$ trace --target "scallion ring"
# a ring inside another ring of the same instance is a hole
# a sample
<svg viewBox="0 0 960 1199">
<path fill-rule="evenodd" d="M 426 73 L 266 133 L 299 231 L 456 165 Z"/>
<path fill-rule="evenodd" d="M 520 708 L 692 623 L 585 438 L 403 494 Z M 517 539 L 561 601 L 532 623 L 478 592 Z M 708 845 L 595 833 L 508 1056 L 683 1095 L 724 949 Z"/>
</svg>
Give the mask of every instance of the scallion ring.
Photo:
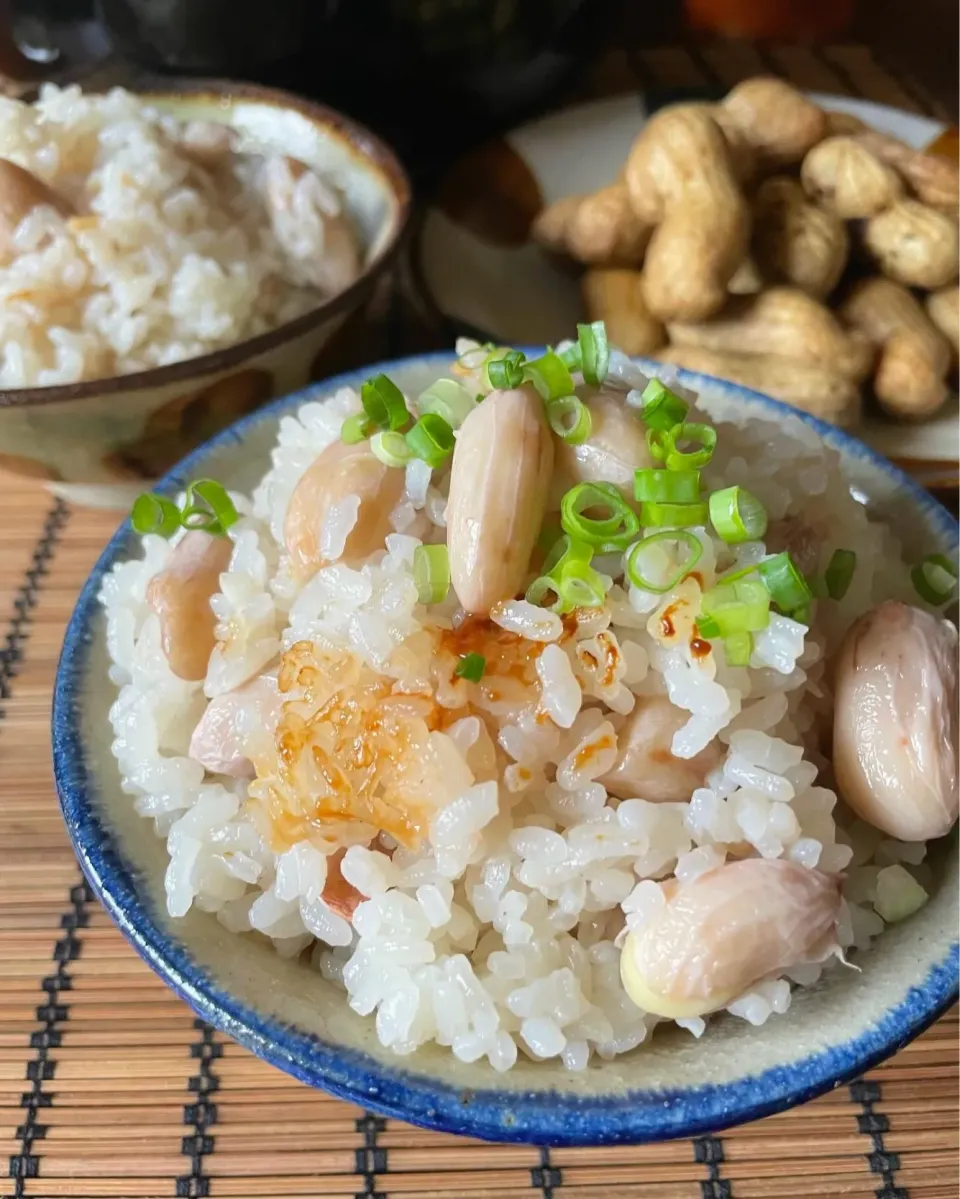
<svg viewBox="0 0 960 1199">
<path fill-rule="evenodd" d="M 755 568 L 769 593 L 771 601 L 784 613 L 789 614 L 809 603 L 813 597 L 811 590 L 802 574 L 796 566 L 788 552 L 784 551 L 760 562 Z"/>
<path fill-rule="evenodd" d="M 446 598 L 450 587 L 450 570 L 448 552 L 446 545 L 421 545 L 416 547 L 413 557 L 413 576 L 420 604 L 435 604 Z"/>
<path fill-rule="evenodd" d="M 582 374 L 585 382 L 593 386 L 599 386 L 605 380 L 609 367 L 609 348 L 606 329 L 604 321 L 596 321 L 589 324 L 582 323 L 577 325 L 578 341 L 580 352 Z"/>
<path fill-rule="evenodd" d="M 377 427 L 364 411 L 348 417 L 341 426 L 340 438 L 342 443 L 346 445 L 358 444 L 368 439 Z"/>
<path fill-rule="evenodd" d="M 832 555 L 824 575 L 824 582 L 828 597 L 835 600 L 842 600 L 847 592 L 855 572 L 857 557 L 856 552 L 845 549 L 837 549 Z"/>
<path fill-rule="evenodd" d="M 364 411 L 378 429 L 402 430 L 410 420 L 403 393 L 389 377 L 382 373 L 363 383 L 361 389 L 361 401 Z"/>
<path fill-rule="evenodd" d="M 626 548 L 636 537 L 640 526 L 637 516 L 615 484 L 583 482 L 566 492 L 561 501 L 561 522 L 565 532 L 603 552 Z M 589 509 L 597 509 L 610 515 L 586 516 Z"/>
<path fill-rule="evenodd" d="M 660 503 L 647 501 L 641 504 L 640 523 L 644 528 L 662 528 L 666 527 L 679 528 L 707 525 L 708 505 L 703 501 L 692 503 Z"/>
<path fill-rule="evenodd" d="M 453 451 L 455 439 L 451 426 L 440 416 L 428 413 L 422 416 L 405 435 L 408 448 L 413 456 L 421 459 L 434 469 L 442 465 Z"/>
<path fill-rule="evenodd" d="M 558 578 L 554 574 L 557 589 L 564 604 L 564 612 L 577 607 L 600 607 L 604 602 L 606 593 L 602 576 L 591 565 L 578 561 L 569 561 Z"/>
<path fill-rule="evenodd" d="M 703 551 L 702 543 L 694 534 L 679 529 L 659 531 L 645 537 L 631 548 L 626 558 L 625 569 L 628 578 L 634 586 L 656 594 L 665 594 L 674 588 L 693 568 L 699 560 Z M 656 565 L 656 559 L 663 551 L 654 549 L 672 541 L 679 546 L 685 546 L 688 552 L 684 561 L 673 568 L 665 580 L 658 582 L 651 576 Z"/>
<path fill-rule="evenodd" d="M 770 595 L 763 583 L 758 580 L 742 579 L 735 582 L 718 584 L 704 593 L 701 598 L 701 614 L 697 618 L 698 626 L 702 628 L 705 620 L 712 636 L 713 628 L 725 638 L 735 633 L 756 632 L 766 628 L 769 622 Z"/>
<path fill-rule="evenodd" d="M 140 536 L 155 534 L 165 538 L 172 536 L 181 526 L 181 515 L 177 504 L 165 497 L 150 493 L 142 493 L 133 503 L 130 519 L 133 529 Z"/>
<path fill-rule="evenodd" d="M 559 576 L 570 562 L 575 561 L 589 565 L 592 559 L 594 551 L 591 545 L 563 533 L 552 545 L 545 557 L 542 569 L 544 575 Z"/>
<path fill-rule="evenodd" d="M 665 433 L 663 443 L 665 451 L 664 461 L 668 470 L 691 469 L 706 466 L 710 461 L 717 443 L 717 432 L 711 425 L 694 422 L 676 424 Z M 685 451 L 678 449 L 678 442 L 690 441 L 699 443 L 700 449 Z"/>
<path fill-rule="evenodd" d="M 210 479 L 200 479 L 189 485 L 186 491 L 185 502 L 180 514 L 180 521 L 185 529 L 202 529 L 214 535 L 222 536 L 239 519 L 239 515 L 225 488 L 220 483 Z"/>
<path fill-rule="evenodd" d="M 634 495 L 639 502 L 674 503 L 693 503 L 700 501 L 700 472 L 696 470 L 684 470 L 670 471 L 654 468 L 636 470 L 634 481 Z"/>
<path fill-rule="evenodd" d="M 486 660 L 484 656 L 474 652 L 470 652 L 461 657 L 454 671 L 455 676 L 477 684 L 482 679 L 486 666 Z"/>
<path fill-rule="evenodd" d="M 524 354 L 517 350 L 509 350 L 490 357 L 485 364 L 485 372 L 491 389 L 510 389 L 518 387 L 524 379 Z"/>
<path fill-rule="evenodd" d="M 476 406 L 476 402 L 468 390 L 453 379 L 439 379 L 418 396 L 417 409 L 420 415 L 433 414 L 442 418 L 454 429 L 459 428 L 468 415 Z"/>
<path fill-rule="evenodd" d="M 935 554 L 926 557 L 911 570 L 911 577 L 914 587 L 921 598 L 931 605 L 938 606 L 947 602 L 954 595 L 957 579 L 957 567 L 943 555 Z"/>
<path fill-rule="evenodd" d="M 732 486 L 711 493 L 709 500 L 709 512 L 711 521 L 719 537 L 728 544 L 736 544 L 762 538 L 767 528 L 767 513 L 762 503 L 743 487 Z"/>
<path fill-rule="evenodd" d="M 660 462 L 664 462 L 667 451 L 667 447 L 665 443 L 666 435 L 666 431 L 652 428 L 648 428 L 646 432 L 646 440 L 648 449 L 650 454 L 653 459 Z"/>
<path fill-rule="evenodd" d="M 720 638 L 722 636 L 720 627 L 715 619 L 701 612 L 696 619 L 695 625 L 698 635 L 702 638 L 709 640 Z"/>
<path fill-rule="evenodd" d="M 724 647 L 727 664 L 736 667 L 745 667 L 749 665 L 753 647 L 753 638 L 751 633 L 747 631 L 732 632 L 724 638 Z"/>
<path fill-rule="evenodd" d="M 532 384 L 544 400 L 548 402 L 573 393 L 574 385 L 570 370 L 560 356 L 549 348 L 546 353 L 540 357 L 526 362 L 523 371 L 523 377 Z"/>
<path fill-rule="evenodd" d="M 386 466 L 395 468 L 404 467 L 414 455 L 405 436 L 397 431 L 387 430 L 380 430 L 371 439 L 370 448 L 375 457 Z"/>
<path fill-rule="evenodd" d="M 582 367 L 582 352 L 579 343 L 575 342 L 570 344 L 562 350 L 556 350 L 559 356 L 566 366 L 572 371 L 579 371 Z"/>
<path fill-rule="evenodd" d="M 688 411 L 688 406 L 658 379 L 651 379 L 642 393 L 641 418 L 650 430 L 655 430 L 665 433 L 684 421 Z"/>
<path fill-rule="evenodd" d="M 546 409 L 548 421 L 554 433 L 565 442 L 572 445 L 580 445 L 588 439 L 592 431 L 592 420 L 590 410 L 577 395 L 569 395 L 549 402 Z"/>
</svg>

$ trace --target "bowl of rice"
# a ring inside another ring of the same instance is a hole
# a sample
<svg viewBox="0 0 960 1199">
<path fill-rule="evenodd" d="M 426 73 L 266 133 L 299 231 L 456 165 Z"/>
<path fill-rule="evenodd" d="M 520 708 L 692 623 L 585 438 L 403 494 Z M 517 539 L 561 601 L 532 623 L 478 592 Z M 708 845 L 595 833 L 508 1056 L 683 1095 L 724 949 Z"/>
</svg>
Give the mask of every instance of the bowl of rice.
<svg viewBox="0 0 960 1199">
<path fill-rule="evenodd" d="M 957 634 L 950 607 L 956 584 L 957 522 L 926 493 L 850 435 L 733 384 L 626 357 L 608 346 L 602 326 L 585 326 L 555 350 L 477 347 L 372 366 L 272 403 L 207 443 L 139 499 L 88 580 L 66 633 L 53 707 L 54 768 L 64 816 L 86 876 L 135 949 L 201 1016 L 295 1077 L 381 1114 L 485 1139 L 552 1144 L 636 1142 L 699 1134 L 782 1110 L 857 1076 L 921 1031 L 957 997 Z"/>
<path fill-rule="evenodd" d="M 288 393 L 325 372 L 323 350 L 347 317 L 363 303 L 396 250 L 408 220 L 411 188 L 395 155 L 368 130 L 327 107 L 278 91 L 245 84 L 195 81 L 169 91 L 138 94 L 118 88 L 101 95 L 45 84 L 34 104 L 0 97 L 0 468 L 46 481 L 53 490 L 77 502 L 120 507 L 207 438 L 271 397 Z"/>
</svg>

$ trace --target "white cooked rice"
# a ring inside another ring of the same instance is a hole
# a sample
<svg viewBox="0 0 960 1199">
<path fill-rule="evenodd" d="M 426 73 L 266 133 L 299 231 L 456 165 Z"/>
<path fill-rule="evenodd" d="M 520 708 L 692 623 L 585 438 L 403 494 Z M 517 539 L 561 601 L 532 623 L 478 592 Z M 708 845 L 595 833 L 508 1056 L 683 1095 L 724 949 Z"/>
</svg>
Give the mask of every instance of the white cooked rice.
<svg viewBox="0 0 960 1199">
<path fill-rule="evenodd" d="M 83 95 L 78 87 L 45 85 L 33 106 L 0 95 L 0 156 L 31 172 L 71 206 L 74 215 L 65 217 L 47 205 L 30 210 L 14 231 L 12 256 L 0 256 L 0 388 L 59 385 L 162 366 L 225 347 L 277 326 L 317 305 L 326 293 L 323 263 L 339 252 L 329 244 L 327 218 L 341 214 L 342 202 L 337 192 L 311 172 L 287 178 L 288 162 L 270 148 L 244 144 L 212 165 L 184 148 L 185 125 L 118 87 L 103 95 Z M 288 191 L 283 211 L 269 207 L 266 193 L 271 181 Z"/>
<path fill-rule="evenodd" d="M 520 600 L 498 604 L 498 626 L 536 640 L 536 679 L 528 686 L 500 679 L 474 688 L 450 677 L 455 658 L 439 647 L 455 613 L 455 599 L 429 608 L 419 605 L 412 577 L 413 552 L 420 541 L 442 541 L 446 480 L 409 471 L 401 506 L 412 505 L 415 520 L 362 565 L 331 564 L 303 586 L 289 574 L 281 539 L 284 513 L 297 480 L 360 404 L 348 389 L 282 418 L 272 464 L 252 498 L 234 497 L 243 517 L 229 531 L 234 553 L 214 603 L 221 640 L 205 680 L 189 684 L 172 675 L 160 647 L 157 620 L 145 603 L 145 588 L 172 551 L 169 542 L 146 536 L 141 559 L 117 565 L 103 586 L 113 678 L 120 692 L 110 714 L 124 787 L 168 844 L 166 892 L 171 915 L 199 906 L 235 933 L 264 933 L 285 956 L 303 952 L 358 1013 L 375 1019 L 378 1039 L 400 1055 L 434 1040 L 465 1062 L 486 1058 L 496 1071 L 508 1070 L 521 1053 L 578 1070 L 638 1047 L 659 1021 L 630 1002 L 619 977 L 619 945 L 625 930 L 643 924 L 665 899 L 655 881 L 675 874 L 683 883 L 745 851 L 846 875 L 840 945 L 866 948 L 884 926 L 877 909 L 918 902 L 924 847 L 893 842 L 859 822 L 838 824 L 835 793 L 817 783 L 822 760 L 804 744 L 831 699 L 823 660 L 857 614 L 901 589 L 902 551 L 887 529 L 872 523 L 843 480 L 837 456 L 800 420 L 718 423 L 718 449 L 704 476 L 711 489 L 744 480 L 776 519 L 799 513 L 818 534 L 820 571 L 837 547 L 857 547 L 857 573 L 844 601 L 820 606 L 815 629 L 775 616 L 747 668 L 729 667 L 719 651 L 704 665 L 658 630 L 657 611 L 683 599 L 689 579 L 665 597 L 611 585 L 604 608 L 589 614 L 570 637 L 558 619 Z M 417 849 L 357 821 L 311 826 L 301 818 L 318 776 L 302 765 L 300 793 L 282 780 L 271 735 L 247 747 L 258 771 L 254 781 L 208 776 L 186 751 L 206 702 L 266 669 L 279 653 L 315 672 L 308 687 L 289 686 L 286 708 L 308 720 L 334 685 L 324 672 L 386 683 L 395 694 L 430 695 L 446 716 L 439 729 L 411 718 L 411 752 L 398 761 L 391 787 L 419 809 L 430 833 Z M 615 798 L 595 780 L 614 763 L 618 730 L 637 697 L 664 694 L 691 715 L 673 742 L 674 754 L 690 758 L 719 736 L 724 759 L 686 804 Z M 755 1025 L 788 1010 L 792 984 L 811 986 L 827 965 L 803 965 L 756 985 L 729 1005 L 728 1012 Z M 343 844 L 342 876 L 364 896 L 350 923 L 322 898 L 330 853 Z M 703 528 L 705 587 L 725 547 Z M 756 542 L 735 548 L 736 563 L 757 562 L 768 549 Z M 642 387 L 635 367 L 614 354 L 614 374 Z M 618 663 L 610 677 L 596 675 L 602 649 Z M 698 1018 L 678 1022 L 699 1037 L 708 1022 Z M 324 533 L 342 545 L 343 529 Z"/>
</svg>

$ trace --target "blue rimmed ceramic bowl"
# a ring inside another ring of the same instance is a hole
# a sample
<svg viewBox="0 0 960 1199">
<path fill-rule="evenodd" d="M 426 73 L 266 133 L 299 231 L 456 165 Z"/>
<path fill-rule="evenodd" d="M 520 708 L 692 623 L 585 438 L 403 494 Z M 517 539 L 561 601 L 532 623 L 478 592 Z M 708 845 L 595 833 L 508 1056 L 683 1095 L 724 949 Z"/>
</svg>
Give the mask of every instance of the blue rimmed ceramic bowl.
<svg viewBox="0 0 960 1199">
<path fill-rule="evenodd" d="M 108 680 L 105 626 L 96 598 L 105 572 L 137 548 L 129 524 L 124 524 L 103 553 L 82 592 L 67 631 L 55 688 L 53 719 L 54 768 L 64 816 L 85 873 L 112 917 L 148 964 L 204 1018 L 265 1059 L 303 1081 L 367 1108 L 436 1129 L 490 1139 L 559 1145 L 646 1141 L 695 1135 L 766 1115 L 813 1097 L 861 1073 L 914 1037 L 956 999 L 958 977 L 956 836 L 933 850 L 941 883 L 928 904 L 916 916 L 885 932 L 857 971 L 835 971 L 814 990 L 796 992 L 789 1014 L 758 1029 L 732 1019 L 717 1019 L 702 1040 L 659 1029 L 650 1044 L 621 1059 L 569 1074 L 557 1063 L 521 1062 L 505 1077 L 480 1064 L 464 1065 L 433 1046 L 400 1060 L 379 1045 L 371 1023 L 350 1011 L 342 993 L 301 962 L 282 960 L 260 939 L 229 934 L 209 915 L 195 911 L 183 919 L 171 919 L 163 906 L 164 847 L 121 790 L 106 713 L 115 693 Z M 160 485 L 168 494 L 199 475 L 215 477 L 231 487 L 250 488 L 264 472 L 280 415 L 382 368 L 408 391 L 419 391 L 445 370 L 450 355 L 431 355 L 371 367 L 275 402 L 247 417 L 186 458 Z M 804 415 L 828 444 L 840 452 L 850 479 L 873 509 L 898 528 L 913 553 L 957 552 L 957 522 L 903 474 L 851 437 Z M 724 409 L 777 417 L 784 406 L 739 387 L 681 372 L 682 380 L 701 392 L 716 415 Z"/>
</svg>

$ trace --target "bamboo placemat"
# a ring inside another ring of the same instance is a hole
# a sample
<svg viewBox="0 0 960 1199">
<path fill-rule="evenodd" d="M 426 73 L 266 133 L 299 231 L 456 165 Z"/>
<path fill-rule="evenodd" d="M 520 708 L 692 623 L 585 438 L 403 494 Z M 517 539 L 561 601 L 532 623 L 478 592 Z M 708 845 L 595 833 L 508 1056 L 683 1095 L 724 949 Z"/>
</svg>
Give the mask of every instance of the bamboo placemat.
<svg viewBox="0 0 960 1199">
<path fill-rule="evenodd" d="M 252 1056 L 195 1017 L 134 955 L 82 881 L 59 816 L 49 763 L 49 697 L 62 635 L 79 588 L 117 521 L 116 515 L 72 509 L 29 483 L 0 474 L 0 502 L 5 516 L 0 533 L 0 1148 L 9 1162 L 4 1196 L 131 1197 L 210 1196 L 216 1199 L 356 1196 L 371 1199 L 483 1199 L 800 1199 L 809 1196 L 893 1199 L 956 1199 L 958 1192 L 957 1012 L 953 1012 L 878 1070 L 802 1108 L 718 1135 L 646 1147 L 542 1150 L 523 1146 L 495 1146 L 426 1132 L 393 1120 L 385 1120 L 306 1088 Z M 729 44 L 616 50 L 589 72 L 578 99 L 641 87 L 727 86 L 759 70 L 781 74 L 810 89 L 854 94 L 944 119 L 952 117 L 934 99 L 860 46 L 754 48 Z M 384 295 L 377 327 L 358 326 L 329 368 L 427 347 L 432 334 L 414 316 L 407 288 Z"/>
</svg>

